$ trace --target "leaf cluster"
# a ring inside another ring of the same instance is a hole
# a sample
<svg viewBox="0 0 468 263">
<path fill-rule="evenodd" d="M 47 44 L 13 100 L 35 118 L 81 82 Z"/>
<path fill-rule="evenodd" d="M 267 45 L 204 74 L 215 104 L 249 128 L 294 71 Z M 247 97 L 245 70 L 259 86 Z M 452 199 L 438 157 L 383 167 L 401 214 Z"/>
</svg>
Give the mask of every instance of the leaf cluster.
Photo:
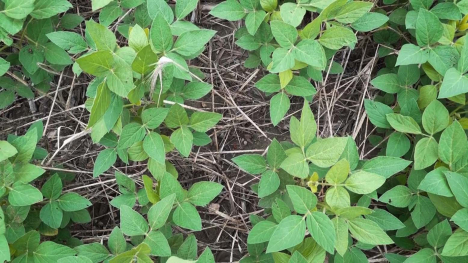
<svg viewBox="0 0 468 263">
<path fill-rule="evenodd" d="M 0 98 L 0 109 L 5 108 L 13 103 L 17 96 L 33 100 L 36 92 L 40 94 L 46 93 L 50 88 L 50 82 L 55 75 L 69 65 L 74 64 L 71 56 L 85 50 L 86 46 L 81 36 L 72 32 L 67 32 L 63 30 L 71 30 L 78 26 L 83 20 L 81 16 L 74 14 L 66 14 L 58 17 L 73 6 L 66 0 L 51 1 L 47 0 L 27 0 L 23 1 L 5 0 L 0 3 L 0 51 L 7 56 L 0 59 Z"/>
<path fill-rule="evenodd" d="M 245 63 L 246 68 L 264 67 L 271 73 L 260 80 L 255 85 L 259 90 L 273 95 L 270 102 L 270 114 L 271 122 L 276 126 L 284 117 L 290 107 L 290 96 L 302 96 L 311 102 L 316 90 L 311 80 L 319 83 L 323 81 L 322 76 L 323 71 L 333 74 L 341 73 L 342 69 L 339 63 L 334 62 L 333 58 L 337 51 L 344 47 L 354 48 L 357 40 L 354 30 L 368 32 L 383 25 L 389 19 L 383 14 L 369 12 L 373 5 L 369 2 L 339 0 L 335 1 L 295 1 L 259 0 L 247 1 L 227 0 L 218 5 L 210 12 L 214 16 L 231 21 L 245 20 L 245 25 L 236 31 L 235 35 L 237 39 L 236 44 L 250 53 Z"/>
</svg>

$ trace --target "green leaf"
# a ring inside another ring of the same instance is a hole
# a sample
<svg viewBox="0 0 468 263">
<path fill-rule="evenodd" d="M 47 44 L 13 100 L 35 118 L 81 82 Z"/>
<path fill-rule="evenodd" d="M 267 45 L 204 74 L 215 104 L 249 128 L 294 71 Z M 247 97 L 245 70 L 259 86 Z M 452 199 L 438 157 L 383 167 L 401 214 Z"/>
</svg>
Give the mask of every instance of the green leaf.
<svg viewBox="0 0 468 263">
<path fill-rule="evenodd" d="M 131 66 L 123 61 L 119 61 L 117 60 L 112 70 L 110 70 L 107 76 L 107 85 L 110 90 L 120 96 L 126 98 L 131 90 L 134 89 L 132 71 Z"/>
<path fill-rule="evenodd" d="M 107 5 L 114 0 L 93 0 L 91 1 L 92 5 L 92 11 L 94 11 L 103 7 Z"/>
<path fill-rule="evenodd" d="M 431 65 L 439 74 L 444 75 L 447 71 L 449 69 L 455 66 L 460 56 L 456 48 L 449 46 L 437 46 L 437 47 L 429 51 L 429 60 L 428 60 Z"/>
<path fill-rule="evenodd" d="M 439 132 L 445 129 L 449 124 L 449 113 L 445 106 L 437 100 L 435 100 L 429 104 L 424 111 L 422 118 L 422 124 L 425 130 L 430 134 L 434 134 Z"/>
<path fill-rule="evenodd" d="M 12 146 L 9 142 L 5 141 L 0 141 L 0 162 L 1 162 L 13 156 L 18 153 L 18 152 L 14 146 Z"/>
<path fill-rule="evenodd" d="M 93 127 L 105 114 L 109 107 L 111 103 L 112 95 L 105 82 L 102 82 L 102 83 L 98 85 L 96 96 L 94 99 L 93 104 L 91 109 L 91 113 L 88 122 L 88 126 L 86 127 Z"/>
<path fill-rule="evenodd" d="M 240 39 L 235 42 L 238 46 L 246 50 L 251 51 L 255 50 L 259 48 L 260 48 L 261 44 L 259 40 L 253 36 L 247 34 L 243 36 Z"/>
<path fill-rule="evenodd" d="M 441 85 L 438 98 L 448 98 L 456 96 L 468 92 L 468 78 L 462 75 L 458 70 L 454 68 L 449 68 L 451 69 L 448 69 L 444 76 L 444 80 Z"/>
<path fill-rule="evenodd" d="M 465 231 L 468 229 L 468 209 L 466 208 L 464 208 L 459 210 L 452 216 L 451 221 L 452 221 Z M 449 228 L 450 230 L 452 229 L 450 228 Z"/>
<path fill-rule="evenodd" d="M 333 184 L 340 184 L 344 182 L 347 178 L 350 171 L 350 167 L 349 162 L 345 159 L 343 159 L 339 161 L 333 166 L 330 169 L 326 174 L 325 178 L 328 183 Z"/>
<path fill-rule="evenodd" d="M 345 147 L 344 151 L 340 157 L 340 160 L 345 159 L 349 162 L 351 170 L 353 170 L 358 166 L 359 160 L 359 155 L 356 143 L 352 137 L 347 137 L 347 143 Z"/>
<path fill-rule="evenodd" d="M 197 182 L 191 186 L 188 192 L 187 198 L 186 200 L 197 206 L 204 206 L 206 205 L 219 195 L 223 188 L 224 187 L 220 184 L 212 182 Z"/>
<path fill-rule="evenodd" d="M 41 189 L 42 194 L 47 198 L 52 199 L 56 199 L 59 197 L 62 192 L 63 185 L 59 175 L 55 174 L 47 180 L 44 184 Z"/>
<path fill-rule="evenodd" d="M 323 168 L 331 167 L 333 165 L 338 161 L 345 148 L 347 144 L 347 137 L 330 137 L 332 138 L 327 138 L 319 140 L 308 147 L 306 153 L 306 157 L 316 165 Z"/>
<path fill-rule="evenodd" d="M 28 73 L 32 74 L 36 73 L 36 72 L 39 68 L 37 64 L 39 63 L 43 63 L 44 61 L 44 55 L 42 51 L 41 51 L 36 47 L 29 45 L 27 45 L 20 50 L 19 55 L 19 60 Z"/>
<path fill-rule="evenodd" d="M 293 49 L 282 48 L 278 48 L 274 50 L 272 57 L 272 65 L 270 71 L 270 72 L 275 73 L 277 73 L 285 71 L 293 68 L 295 64 L 295 58 L 293 53 Z"/>
<path fill-rule="evenodd" d="M 285 93 L 281 92 L 272 97 L 270 101 L 270 117 L 273 125 L 275 126 L 283 119 L 290 107 L 290 102 L 289 98 Z"/>
<path fill-rule="evenodd" d="M 389 156 L 396 157 L 400 157 L 406 154 L 409 150 L 411 146 L 411 144 L 408 138 L 405 134 L 397 132 L 395 132 L 390 135 L 387 145 L 386 150 L 386 155 Z M 418 161 L 415 158 L 415 166 Z M 436 158 L 437 156 L 437 150 L 436 152 Z"/>
<path fill-rule="evenodd" d="M 77 54 L 81 52 L 86 50 L 88 46 L 81 36 L 76 33 L 72 32 L 61 31 L 58 31 L 47 34 L 47 37 L 55 44 L 61 48 L 67 50 L 71 54 Z"/>
<path fill-rule="evenodd" d="M 299 4 L 287 2 L 280 5 L 280 14 L 283 21 L 293 26 L 294 27 L 296 27 L 300 25 L 306 13 L 306 9 Z"/>
<path fill-rule="evenodd" d="M 374 12 L 368 12 L 352 23 L 351 26 L 356 30 L 362 32 L 368 32 L 380 27 L 381 26 L 385 24 L 389 19 L 386 15 L 380 13 Z"/>
<path fill-rule="evenodd" d="M 230 21 L 236 21 L 242 19 L 246 14 L 244 8 L 240 5 L 238 1 L 234 0 L 229 0 L 222 2 L 214 7 L 210 12 L 210 14 L 216 17 Z"/>
<path fill-rule="evenodd" d="M 182 95 L 186 98 L 195 100 L 203 97 L 207 94 L 212 90 L 212 85 L 211 85 L 207 83 L 194 81 L 195 82 L 191 82 L 184 86 L 182 90 Z"/>
<path fill-rule="evenodd" d="M 391 74 L 387 74 L 381 75 L 375 78 L 371 81 L 371 84 L 375 87 L 387 93 L 392 94 L 398 93 L 401 89 L 401 88 L 397 74 L 389 73 Z"/>
<path fill-rule="evenodd" d="M 272 167 L 276 169 L 280 167 L 281 163 L 287 158 L 287 156 L 281 144 L 275 139 L 273 139 L 273 140 L 268 148 L 267 157 L 268 164 Z"/>
<path fill-rule="evenodd" d="M 103 50 L 105 51 L 100 51 L 94 52 L 90 54 L 82 56 L 76 60 L 81 69 L 85 72 L 98 77 L 103 76 L 111 70 L 114 63 L 114 58 L 111 52 L 107 50 Z"/>
<path fill-rule="evenodd" d="M 116 42 L 116 38 L 115 34 L 106 27 L 93 21 L 94 20 L 90 20 L 86 22 L 86 31 L 94 42 L 98 50 L 98 51 L 105 50 L 113 52 L 117 46 Z"/>
<path fill-rule="evenodd" d="M 440 167 L 428 173 L 421 182 L 418 187 L 418 189 L 422 190 L 429 193 L 435 194 L 440 196 L 451 197 L 453 196 L 452 191 L 451 191 L 445 175 L 444 176 L 444 172 L 448 170 L 442 167 Z"/>
<path fill-rule="evenodd" d="M 44 205 L 40 211 L 40 218 L 45 224 L 54 229 L 58 229 L 62 223 L 63 213 L 62 209 L 59 208 L 58 202 L 54 201 L 49 203 L 48 202 L 45 206 Z"/>
<path fill-rule="evenodd" d="M 122 231 L 125 235 L 132 236 L 144 235 L 148 232 L 149 228 L 148 224 L 144 218 L 139 213 L 135 211 L 131 208 L 123 204 L 120 209 L 120 226 Z"/>
<path fill-rule="evenodd" d="M 385 183 L 385 177 L 380 175 L 363 170 L 352 174 L 346 181 L 345 184 L 346 188 L 351 191 L 358 194 L 367 194 L 371 193 L 376 190 Z"/>
<path fill-rule="evenodd" d="M 169 109 L 165 108 L 151 108 L 143 110 L 142 115 L 141 115 L 143 123 L 147 128 L 152 129 L 158 128 L 167 116 L 169 111 Z"/>
<path fill-rule="evenodd" d="M 325 30 L 321 36 L 318 41 L 325 47 L 334 50 L 338 50 L 345 46 L 352 47 L 357 43 L 357 39 L 353 31 L 348 28 L 339 26 L 335 26 Z"/>
<path fill-rule="evenodd" d="M 297 213 L 303 214 L 307 214 L 307 213 L 315 208 L 317 204 L 317 197 L 309 190 L 303 187 L 291 185 L 287 185 L 286 188 L 289 196 L 293 205 L 294 209 Z"/>
<path fill-rule="evenodd" d="M 450 224 L 448 221 L 449 220 L 445 220 L 432 227 L 427 236 L 427 241 L 428 239 L 429 244 L 435 248 L 438 248 L 443 246 L 451 235 L 452 235 L 452 230 Z"/>
<path fill-rule="evenodd" d="M 28 183 L 34 180 L 40 176 L 45 173 L 45 170 L 37 166 L 27 163 L 23 164 L 18 164 L 13 167 L 13 171 L 15 175 L 15 181 L 18 182 L 24 183 Z"/>
<path fill-rule="evenodd" d="M 457 69 L 462 73 L 466 73 L 468 70 L 468 41 L 464 41 L 463 45 L 461 48 L 460 54 L 460 58 L 458 61 Z"/>
<path fill-rule="evenodd" d="M 165 120 L 165 122 L 168 128 L 175 128 L 180 127 L 180 126 L 189 124 L 189 119 L 187 114 L 184 108 L 178 104 L 174 104 L 170 109 Z"/>
<path fill-rule="evenodd" d="M 90 201 L 78 194 L 73 192 L 69 192 L 64 194 L 59 198 L 57 200 L 61 209 L 67 212 L 72 212 L 81 210 L 86 208 L 92 205 Z"/>
<path fill-rule="evenodd" d="M 296 246 L 304 240 L 304 238 L 306 227 L 305 220 L 301 216 L 295 215 L 290 215 L 282 220 L 277 227 L 273 233 L 268 244 L 267 253 L 275 252 L 279 251 Z"/>
<path fill-rule="evenodd" d="M 290 135 L 292 141 L 303 149 L 311 143 L 315 136 L 317 129 L 317 125 L 313 114 L 307 101 L 305 99 L 301 115 L 301 119 L 299 122 L 295 117 L 291 117 L 290 126 Z"/>
<path fill-rule="evenodd" d="M 380 128 L 389 128 L 391 127 L 387 119 L 386 115 L 392 113 L 393 113 L 393 109 L 388 106 L 380 102 L 370 100 L 366 99 L 364 102 L 365 109 L 371 123 Z"/>
<path fill-rule="evenodd" d="M 400 229 L 405 227 L 405 225 L 396 217 L 390 213 L 385 210 L 381 209 L 374 209 L 372 213 L 365 216 L 367 220 L 368 219 L 371 220 L 379 225 L 382 230 L 387 231 Z"/>
<path fill-rule="evenodd" d="M 206 132 L 213 127 L 222 119 L 222 115 L 218 113 L 210 112 L 195 112 L 191 115 L 190 120 L 190 125 L 189 127 L 199 132 Z"/>
<path fill-rule="evenodd" d="M 317 243 L 329 253 L 333 254 L 336 240 L 335 230 L 332 222 L 327 215 L 321 212 L 313 212 L 307 215 L 307 227 L 313 238 Z"/>
<path fill-rule="evenodd" d="M 81 245 L 75 248 L 75 249 L 78 253 L 78 255 L 83 256 L 92 260 L 92 262 L 101 262 L 105 260 L 109 257 L 111 256 L 109 252 L 104 245 L 103 245 L 99 243 L 93 243 L 89 244 Z"/>
<path fill-rule="evenodd" d="M 93 168 L 93 177 L 97 177 L 107 170 L 116 162 L 117 158 L 117 154 L 115 150 L 116 149 L 109 148 L 100 152 L 97 157 Z"/>
<path fill-rule="evenodd" d="M 157 55 L 152 51 L 151 45 L 148 45 L 139 50 L 132 64 L 132 69 L 138 73 L 143 74 L 147 74 L 154 70 L 155 66 L 159 59 Z"/>
<path fill-rule="evenodd" d="M 170 24 L 173 22 L 174 18 L 173 10 L 171 8 L 165 0 L 147 0 L 147 7 L 148 13 L 150 18 L 154 20 L 157 16 L 162 16 L 167 23 Z"/>
<path fill-rule="evenodd" d="M 411 202 L 411 198 L 413 194 L 411 190 L 407 187 L 402 185 L 397 185 L 383 194 L 379 199 L 380 201 L 391 205 L 397 207 L 403 208 L 408 206 Z"/>
<path fill-rule="evenodd" d="M 133 145 L 134 143 L 142 141 L 145 136 L 146 132 L 144 126 L 140 125 L 140 124 L 135 122 L 131 122 L 123 127 L 120 137 L 118 145 L 119 148 L 124 149 L 122 148 L 127 148 Z"/>
<path fill-rule="evenodd" d="M 429 248 L 425 248 L 421 250 L 412 255 L 408 258 L 405 261 L 405 262 L 410 263 L 427 262 L 431 263 L 435 263 L 437 262 L 437 258 L 433 250 Z"/>
<path fill-rule="evenodd" d="M 34 204 L 38 202 L 42 201 L 43 197 L 41 192 L 36 188 L 28 184 L 15 183 L 11 188 L 8 196 L 8 200 L 11 205 L 16 206 L 26 206 Z"/>
<path fill-rule="evenodd" d="M 5 60 L 2 58 L 0 58 L 0 76 L 3 76 L 8 70 L 10 66 L 10 62 Z"/>
<path fill-rule="evenodd" d="M 58 260 L 57 263 L 92 263 L 94 262 L 90 259 L 84 256 L 66 256 L 68 257 L 64 257 Z"/>
<path fill-rule="evenodd" d="M 393 240 L 380 228 L 378 224 L 370 220 L 357 217 L 348 221 L 349 231 L 354 238 L 361 242 L 372 245 L 379 245 L 394 244 Z"/>
<path fill-rule="evenodd" d="M 170 138 L 171 141 L 182 156 L 187 157 L 189 156 L 193 145 L 193 134 L 187 127 L 183 126 L 173 132 Z"/>
<path fill-rule="evenodd" d="M 240 0 L 240 4 L 246 9 L 250 11 L 257 10 L 255 9 L 260 9 L 261 5 L 259 0 Z"/>
<path fill-rule="evenodd" d="M 255 87 L 264 92 L 269 92 L 269 93 L 281 91 L 281 86 L 279 76 L 275 74 L 268 74 L 261 79 L 255 83 Z"/>
<path fill-rule="evenodd" d="M 368 2 L 354 1 L 355 2 L 350 2 L 345 5 L 339 9 L 338 13 L 336 14 L 335 19 L 340 22 L 346 24 L 355 22 L 357 20 L 370 11 L 370 10 L 373 6 L 373 3 Z"/>
<path fill-rule="evenodd" d="M 162 257 L 167 257 L 171 255 L 171 249 L 169 245 L 168 241 L 164 235 L 159 231 L 152 231 L 148 234 L 147 234 L 145 239 L 143 242 L 147 244 L 151 249 L 151 255 Z"/>
<path fill-rule="evenodd" d="M 68 54 L 62 49 L 53 43 L 48 43 L 44 45 L 45 53 L 44 51 L 45 58 L 49 63 L 57 65 L 68 65 L 73 64 L 73 63 Z"/>
<path fill-rule="evenodd" d="M 143 148 L 150 158 L 160 163 L 164 163 L 165 161 L 165 155 L 164 144 L 163 140 L 159 134 L 155 132 L 150 132 L 145 138 L 143 142 Z"/>
<path fill-rule="evenodd" d="M 425 63 L 429 58 L 429 53 L 427 49 L 423 49 L 415 45 L 411 44 L 406 44 L 401 47 L 401 48 L 398 54 L 397 60 L 395 65 L 398 66 L 402 65 L 421 64 Z"/>
<path fill-rule="evenodd" d="M 30 161 L 33 155 L 36 148 L 37 138 L 37 129 L 34 129 L 29 131 L 23 136 L 18 137 L 10 142 L 13 147 L 15 147 L 18 152 L 14 157 L 13 163 L 26 163 Z"/>
<path fill-rule="evenodd" d="M 119 209 L 123 206 L 127 206 L 131 207 L 135 206 L 136 202 L 136 195 L 132 193 L 129 193 L 125 194 L 119 195 L 111 200 L 110 204 L 115 207 Z"/>
<path fill-rule="evenodd" d="M 261 176 L 261 178 L 258 187 L 258 197 L 261 198 L 265 197 L 275 192 L 279 188 L 280 184 L 280 179 L 277 173 L 273 171 L 267 170 Z"/>
<path fill-rule="evenodd" d="M 184 190 L 180 184 L 175 177 L 171 174 L 165 171 L 164 175 L 160 181 L 161 185 L 159 192 L 161 198 L 166 198 L 164 197 L 169 196 L 174 193 L 176 194 L 176 199 L 180 202 L 185 199 L 185 195 L 186 195 Z"/>
<path fill-rule="evenodd" d="M 129 34 L 129 38 L 128 43 L 129 47 L 133 48 L 136 52 L 139 52 L 149 44 L 148 37 L 144 29 L 137 24 L 132 29 Z"/>
<path fill-rule="evenodd" d="M 338 187 L 332 187 L 327 190 L 326 195 L 326 201 L 328 205 L 334 209 L 345 208 L 350 206 L 350 196 L 348 192 L 345 188 L 341 186 L 336 186 Z"/>
<path fill-rule="evenodd" d="M 428 224 L 435 215 L 436 213 L 436 209 L 434 205 L 432 203 L 427 197 L 419 195 L 416 195 L 413 199 L 410 205 L 410 208 L 414 207 L 413 211 L 411 213 L 411 217 L 414 223 L 414 224 L 418 229 Z"/>
<path fill-rule="evenodd" d="M 290 95 L 307 97 L 308 96 L 312 96 L 316 94 L 316 90 L 309 80 L 301 76 L 293 76 L 293 77 L 290 81 L 286 86 L 285 89 Z"/>
<path fill-rule="evenodd" d="M 272 33 L 275 39 L 281 47 L 290 49 L 289 48 L 293 47 L 295 43 L 298 36 L 297 31 L 294 26 L 292 26 L 284 22 L 277 20 L 275 20 L 270 22 L 271 28 Z"/>
<path fill-rule="evenodd" d="M 260 0 L 260 4 L 263 9 L 268 12 L 272 12 L 273 11 L 277 8 L 278 2 L 277 0 Z"/>
<path fill-rule="evenodd" d="M 296 177 L 302 178 L 305 179 L 309 174 L 309 169 L 307 161 L 307 158 L 301 153 L 294 153 L 290 155 L 282 162 L 280 167 L 288 173 Z"/>
<path fill-rule="evenodd" d="M 10 246 L 16 250 L 16 253 L 26 253 L 29 251 L 36 251 L 40 243 L 40 233 L 34 230 L 31 230 L 16 240 L 16 241 Z"/>
<path fill-rule="evenodd" d="M 118 254 L 122 253 L 126 251 L 127 244 L 125 239 L 120 228 L 116 226 L 112 231 L 109 237 L 108 242 L 108 246 L 110 250 L 113 254 Z"/>
<path fill-rule="evenodd" d="M 468 207 L 468 193 L 466 189 L 468 188 L 468 179 L 464 176 L 454 172 L 446 171 L 444 173 L 446 177 L 451 190 L 452 190 L 453 194 L 458 202 L 459 203 L 464 207 Z"/>
<path fill-rule="evenodd" d="M 207 30 L 201 29 L 203 30 L 199 30 L 189 31 L 184 33 L 179 36 L 174 45 L 173 51 L 174 51 L 183 56 L 192 56 L 202 49 L 216 33 L 216 31 L 212 30 Z"/>
<path fill-rule="evenodd" d="M 175 224 L 181 227 L 196 231 L 200 231 L 202 229 L 202 225 L 200 216 L 198 212 L 194 206 L 187 202 L 182 202 L 175 210 L 173 216 L 173 220 Z"/>
<path fill-rule="evenodd" d="M 249 233 L 247 243 L 250 244 L 258 244 L 263 243 L 269 241 L 271 237 L 276 229 L 278 225 L 277 224 L 267 220 L 263 220 L 265 221 L 261 221 L 254 225 L 254 226 Z"/>
<path fill-rule="evenodd" d="M 138 262 L 142 262 L 147 263 L 151 262 L 151 258 L 148 256 L 151 251 L 150 247 L 145 243 L 140 243 L 139 245 L 133 248 L 132 249 L 118 255 L 110 260 L 109 263 L 117 263 L 124 262 L 129 263 L 133 260 L 137 260 Z"/>
<path fill-rule="evenodd" d="M 387 116 L 387 120 L 391 126 L 393 128 L 398 132 L 414 134 L 420 134 L 422 133 L 420 128 L 418 124 L 412 117 L 394 113 L 391 113 L 386 115 Z"/>
<path fill-rule="evenodd" d="M 235 157 L 231 160 L 242 169 L 251 174 L 259 174 L 263 173 L 266 169 L 266 163 L 265 159 L 261 155 L 255 154 L 246 154 Z"/>
<path fill-rule="evenodd" d="M 150 31 L 151 46 L 156 53 L 160 53 L 169 51 L 173 45 L 173 38 L 170 27 L 163 15 L 159 14 L 154 19 Z M 148 0 L 148 6 L 150 3 Z"/>
<path fill-rule="evenodd" d="M 414 10 L 419 10 L 421 8 L 425 9 L 429 9 L 433 3 L 433 0 L 410 0 L 411 6 L 412 6 Z"/>
<path fill-rule="evenodd" d="M 267 15 L 265 11 L 261 10 L 255 10 L 253 11 L 248 13 L 245 19 L 245 23 L 247 30 L 250 35 L 255 35 L 257 31 Z"/>
<path fill-rule="evenodd" d="M 305 39 L 300 42 L 294 47 L 293 51 L 295 59 L 299 61 L 303 62 L 315 68 L 322 70 L 326 68 L 327 62 L 324 49 L 323 49 L 322 45 L 320 45 L 318 41 L 310 39 Z"/>
<path fill-rule="evenodd" d="M 442 36 L 444 30 L 441 22 L 440 22 L 438 17 L 429 11 L 424 9 L 420 9 L 418 15 L 416 23 L 416 39 L 419 46 L 428 46 L 433 44 L 437 42 Z"/>
<path fill-rule="evenodd" d="M 459 122 L 455 121 L 445 129 L 442 133 L 439 142 L 439 146 L 438 151 L 439 155 L 439 159 L 447 164 L 451 165 L 459 160 L 464 156 L 466 148 L 468 147 L 467 137 L 462 127 Z"/>
<path fill-rule="evenodd" d="M 41 19 L 49 18 L 57 14 L 62 13 L 67 11 L 68 9 L 74 7 L 66 0 L 57 0 L 53 1 L 45 0 L 36 0 L 34 4 L 34 9 L 31 13 L 32 18 Z"/>
<path fill-rule="evenodd" d="M 5 0 L 4 3 L 5 3 L 3 11 L 7 16 L 16 19 L 23 19 L 27 17 L 34 9 L 34 0 L 17 1 L 15 0 Z"/>
<path fill-rule="evenodd" d="M 61 245 L 51 241 L 46 241 L 41 243 L 33 253 L 32 252 L 33 256 L 34 262 L 56 262 L 60 259 L 66 257 L 75 255 L 77 253 L 73 249 L 64 245 Z"/>
<path fill-rule="evenodd" d="M 149 209 L 148 213 L 148 217 L 149 225 L 151 230 L 155 230 L 161 228 L 166 222 L 172 209 L 175 199 L 176 195 L 174 194 L 170 194 L 172 195 L 167 196 L 158 202 Z"/>
<path fill-rule="evenodd" d="M 459 229 L 452 235 L 450 237 L 445 245 L 441 254 L 443 256 L 455 257 L 460 256 L 464 256 L 468 255 L 468 233 L 460 229 Z"/>
<path fill-rule="evenodd" d="M 112 3 L 108 5 L 100 11 L 99 18 L 100 25 L 101 24 L 105 26 L 109 26 L 123 14 L 123 10 L 121 8 L 117 3 L 118 2 L 112 2 Z"/>
<path fill-rule="evenodd" d="M 411 162 L 400 158 L 384 156 L 379 156 L 365 162 L 362 168 L 364 171 L 377 174 L 382 176 L 388 178 L 397 173 L 403 170 L 411 164 Z"/>
<path fill-rule="evenodd" d="M 197 7 L 198 1 L 199 0 L 183 0 L 177 2 L 175 8 L 175 13 L 177 20 L 180 20 L 187 16 L 190 13 Z"/>
<path fill-rule="evenodd" d="M 430 166 L 436 162 L 438 158 L 438 145 L 434 138 L 430 137 L 426 137 L 418 141 L 415 148 L 414 158 L 415 162 L 414 166 L 415 170 L 420 170 L 426 168 Z"/>
</svg>

